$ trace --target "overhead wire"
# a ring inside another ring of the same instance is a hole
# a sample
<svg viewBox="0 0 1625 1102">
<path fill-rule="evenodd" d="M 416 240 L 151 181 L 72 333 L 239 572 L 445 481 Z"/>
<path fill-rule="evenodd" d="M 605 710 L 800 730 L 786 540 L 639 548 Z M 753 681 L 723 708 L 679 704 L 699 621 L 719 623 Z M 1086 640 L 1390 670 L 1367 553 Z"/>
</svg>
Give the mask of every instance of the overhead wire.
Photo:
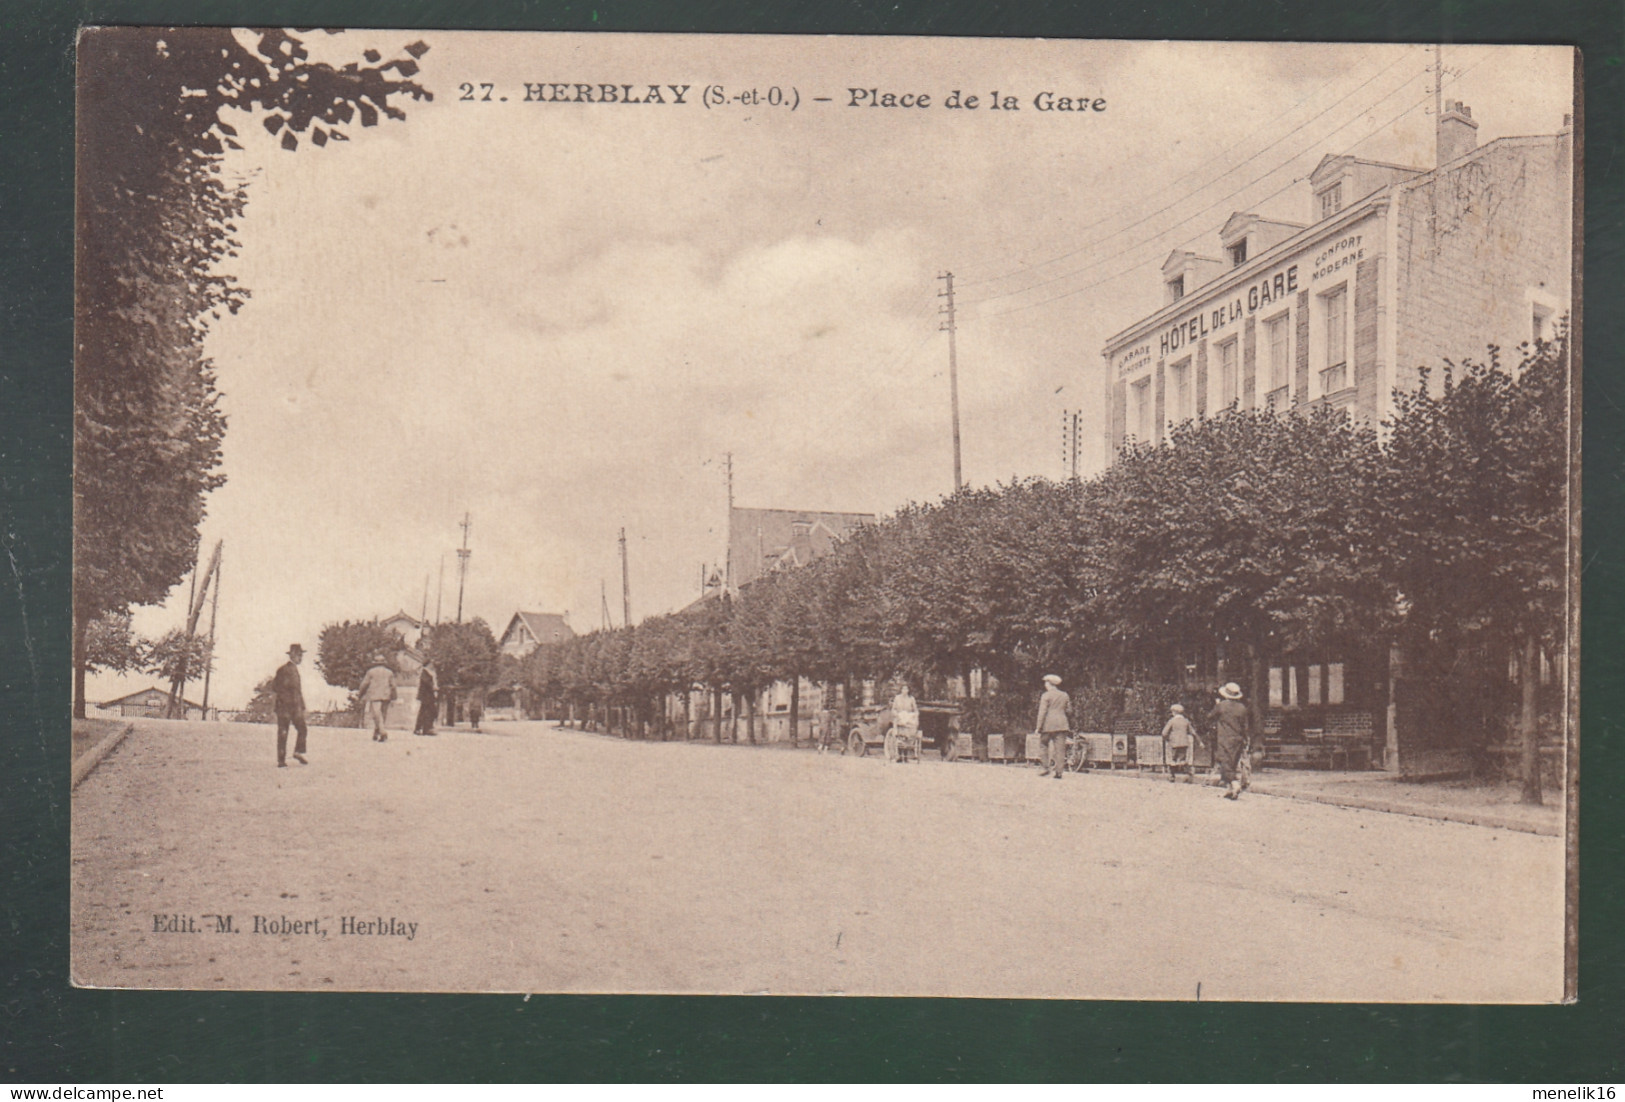
<svg viewBox="0 0 1625 1102">
<path fill-rule="evenodd" d="M 1033 272 L 1038 268 L 1067 259 L 1100 242 L 1096 241 L 1062 254 L 997 275 L 960 280 L 960 287 L 971 287 L 1000 281 Z M 1221 151 L 1218 156 L 1222 157 L 1243 147 L 1253 138 L 1267 130 L 1307 103 L 1307 99 L 1296 103 Z M 1401 55 L 1316 115 L 1298 126 L 1306 126 L 1341 104 L 1404 61 L 1405 55 Z M 1209 180 L 1168 206 L 1192 197 L 1215 182 L 1266 152 L 1296 131 L 1289 130 L 1279 138 L 1217 177 Z M 1154 198 L 1174 189 L 1179 184 L 1204 171 L 1198 166 L 1169 182 L 1141 199 Z M 1110 223 L 1114 216 L 1109 215 L 1079 228 L 1079 234 Z M 1101 241 L 1111 239 L 1109 235 Z"/>
<path fill-rule="evenodd" d="M 1119 271 L 1110 276 L 1035 302 L 1023 304 L 990 313 L 972 312 L 966 320 L 973 321 L 987 320 L 1032 309 L 1071 297 L 1107 283 L 1128 271 L 1132 271 L 1155 261 L 1155 255 Z M 1277 171 L 1288 162 L 1256 178 L 1242 188 L 1219 200 L 1188 218 L 1175 223 L 1167 229 L 1102 259 L 1057 279 L 1075 275 L 1128 254 L 1151 243 L 1164 236 L 1174 228 L 1209 210 Z M 1354 148 L 1417 109 L 1429 103 L 1433 97 L 1431 90 L 1428 95 L 1410 105 L 1365 135 L 1349 144 L 1346 148 Z M 1259 205 L 1280 195 L 1302 181 L 1303 177 L 1297 177 L 1257 201 Z M 1355 118 L 1331 131 L 1329 137 L 1354 124 L 1359 119 Z M 1175 247 L 1199 240 L 1204 234 L 1198 233 L 1178 243 Z M 1476 64 L 1463 69 L 1457 76 L 1458 80 L 1478 66 Z M 977 300 L 984 303 L 991 299 Z"/>
<path fill-rule="evenodd" d="M 971 299 L 965 305 L 974 305 L 1030 292 L 1082 273 L 1171 232 L 1175 229 L 1198 218 L 1280 171 L 1302 156 L 1334 135 L 1359 120 L 1357 116 L 1321 136 L 1310 140 L 1303 149 L 1281 161 L 1240 186 L 1141 242 L 1101 260 L 1094 261 L 1079 268 L 1050 277 L 1024 287 Z M 1086 248 L 1095 248 L 1112 238 L 1151 221 L 1159 216 L 1170 212 L 1182 202 L 1198 193 L 1199 190 L 1163 206 L 1103 237 Z M 1426 75 L 1426 69 L 1415 74 L 1373 103 L 1372 107 L 1398 93 L 1420 76 Z M 1220 179 L 1243 166 L 1238 165 L 1215 178 Z M 1065 255 L 1072 256 L 1086 250 L 1081 248 Z M 1412 110 L 1414 106 L 1395 117 L 1400 117 Z M 1257 158 L 1255 154 L 1249 161 Z"/>
</svg>

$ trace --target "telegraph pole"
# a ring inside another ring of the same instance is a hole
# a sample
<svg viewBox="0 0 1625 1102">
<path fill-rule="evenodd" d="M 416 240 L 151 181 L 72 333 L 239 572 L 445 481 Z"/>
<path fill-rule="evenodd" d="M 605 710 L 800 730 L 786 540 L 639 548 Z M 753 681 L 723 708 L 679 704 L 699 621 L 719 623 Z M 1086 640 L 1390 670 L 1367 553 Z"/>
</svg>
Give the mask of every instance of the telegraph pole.
<svg viewBox="0 0 1625 1102">
<path fill-rule="evenodd" d="M 210 659 L 205 668 L 202 698 L 203 719 L 207 720 L 212 670 L 212 660 L 216 634 L 216 626 L 220 585 L 221 558 L 217 555 L 214 571 L 214 581 L 208 639 L 208 651 Z"/>
<path fill-rule="evenodd" d="M 1442 44 L 1436 43 L 1434 49 L 1434 91 L 1435 109 L 1434 114 L 1436 147 L 1435 168 L 1439 167 L 1439 149 L 1438 145 L 1439 121 L 1442 117 Z"/>
<path fill-rule="evenodd" d="M 954 478 L 954 488 L 956 492 L 962 488 L 961 447 L 956 352 L 956 317 L 952 272 L 944 272 L 939 278 L 944 281 L 945 289 L 937 296 L 946 299 L 946 305 L 940 311 L 945 317 L 938 327 L 948 333 L 949 367 L 952 425 Z"/>
<path fill-rule="evenodd" d="M 438 626 L 441 619 L 442 602 L 444 586 L 444 552 L 440 555 L 439 572 L 436 591 L 436 613 L 433 625 Z"/>
<path fill-rule="evenodd" d="M 728 451 L 725 455 L 725 473 L 727 497 L 727 517 L 724 574 L 724 591 L 731 592 L 733 584 L 732 563 L 732 528 L 734 508 L 734 490 L 732 453 Z"/>
<path fill-rule="evenodd" d="M 1081 422 L 1082 414 L 1080 410 L 1062 410 L 1062 459 L 1063 469 L 1067 469 L 1071 479 L 1076 480 L 1079 475 L 1079 464 L 1081 445 Z"/>
<path fill-rule="evenodd" d="M 465 510 L 465 516 L 460 525 L 463 531 L 463 543 L 458 552 L 459 581 L 456 623 L 461 623 L 463 608 L 464 589 L 469 560 L 471 552 L 468 546 L 468 535 L 471 523 L 469 515 Z"/>
<path fill-rule="evenodd" d="M 629 575 L 626 534 L 623 526 L 619 532 L 619 546 L 622 570 L 623 592 L 623 625 L 630 627 L 631 623 Z"/>
<path fill-rule="evenodd" d="M 185 719 L 184 696 L 184 686 L 189 679 L 189 661 L 191 648 L 204 601 L 208 598 L 210 580 L 215 577 L 223 545 L 222 540 L 217 542 L 207 568 L 202 575 L 202 592 L 196 592 L 197 574 L 194 569 L 193 583 L 194 595 L 190 600 L 183 642 L 183 650 L 175 675 L 172 679 L 170 693 L 165 717 Z"/>
<path fill-rule="evenodd" d="M 602 627 L 604 631 L 609 631 L 613 626 L 610 616 L 609 607 L 607 601 L 607 583 L 601 578 L 601 607 Z"/>
</svg>

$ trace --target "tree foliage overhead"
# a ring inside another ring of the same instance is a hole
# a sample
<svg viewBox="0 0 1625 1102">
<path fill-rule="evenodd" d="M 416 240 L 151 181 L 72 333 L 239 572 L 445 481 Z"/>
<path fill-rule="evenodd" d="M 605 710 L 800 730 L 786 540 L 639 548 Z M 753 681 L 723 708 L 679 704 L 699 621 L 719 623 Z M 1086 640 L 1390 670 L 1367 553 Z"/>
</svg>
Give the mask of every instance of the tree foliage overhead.
<svg viewBox="0 0 1625 1102">
<path fill-rule="evenodd" d="M 404 118 L 391 99 L 431 97 L 411 79 L 426 47 L 416 42 L 390 62 L 368 49 L 366 65 L 313 63 L 299 36 L 275 29 L 252 32 L 252 49 L 227 28 L 101 27 L 82 32 L 79 45 L 76 271 L 74 582 L 76 705 L 82 712 L 86 632 L 95 617 L 162 602 L 194 563 L 207 494 L 224 481 L 219 471 L 224 425 L 212 366 L 202 349 L 210 322 L 241 307 L 249 295 L 229 271 L 248 192 L 225 173 L 225 151 L 240 147 L 234 123 L 257 116 L 292 151 L 304 133 L 317 145 L 346 138 L 347 124 L 375 125 L 379 117 Z"/>
</svg>

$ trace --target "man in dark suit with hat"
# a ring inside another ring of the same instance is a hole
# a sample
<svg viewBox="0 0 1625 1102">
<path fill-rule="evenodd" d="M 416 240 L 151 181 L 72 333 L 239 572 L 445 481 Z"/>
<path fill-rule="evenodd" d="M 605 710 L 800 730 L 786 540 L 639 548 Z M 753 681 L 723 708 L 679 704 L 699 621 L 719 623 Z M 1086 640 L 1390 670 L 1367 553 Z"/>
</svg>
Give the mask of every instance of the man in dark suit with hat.
<svg viewBox="0 0 1625 1102">
<path fill-rule="evenodd" d="M 293 726 L 297 733 L 293 756 L 301 765 L 306 764 L 307 723 L 300 675 L 298 667 L 303 655 L 302 645 L 295 643 L 290 646 L 288 653 L 289 661 L 278 669 L 272 681 L 277 729 L 277 767 L 286 767 L 286 748 L 289 725 Z"/>
</svg>

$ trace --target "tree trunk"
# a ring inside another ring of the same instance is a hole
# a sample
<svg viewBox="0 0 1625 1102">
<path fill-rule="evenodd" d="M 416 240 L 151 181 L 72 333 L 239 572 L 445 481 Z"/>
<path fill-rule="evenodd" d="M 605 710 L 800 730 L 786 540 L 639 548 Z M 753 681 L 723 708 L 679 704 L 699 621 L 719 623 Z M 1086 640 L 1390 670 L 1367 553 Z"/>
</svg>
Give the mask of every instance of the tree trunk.
<svg viewBox="0 0 1625 1102">
<path fill-rule="evenodd" d="M 86 717 L 86 688 L 87 642 L 89 617 L 76 612 L 74 626 L 73 647 L 74 682 L 73 699 L 73 718 L 82 719 Z"/>
<path fill-rule="evenodd" d="M 1253 748 L 1262 749 L 1265 714 L 1268 705 L 1266 674 L 1262 648 L 1249 642 L 1247 649 L 1250 684 L 1247 691 L 1249 706 L 1249 753 Z"/>
<path fill-rule="evenodd" d="M 1519 726 L 1521 757 L 1522 803 L 1536 805 L 1543 803 L 1538 721 L 1536 704 L 1539 677 L 1537 640 L 1531 632 L 1523 638 L 1519 667 L 1521 686 L 1521 704 Z"/>
<path fill-rule="evenodd" d="M 789 712 L 789 735 L 791 748 L 798 748 L 799 733 L 800 675 L 796 673 L 791 675 L 791 682 L 792 688 Z"/>
<path fill-rule="evenodd" d="M 722 691 L 720 687 L 713 687 L 712 709 L 714 732 L 714 741 L 720 745 L 722 741 Z"/>
</svg>

